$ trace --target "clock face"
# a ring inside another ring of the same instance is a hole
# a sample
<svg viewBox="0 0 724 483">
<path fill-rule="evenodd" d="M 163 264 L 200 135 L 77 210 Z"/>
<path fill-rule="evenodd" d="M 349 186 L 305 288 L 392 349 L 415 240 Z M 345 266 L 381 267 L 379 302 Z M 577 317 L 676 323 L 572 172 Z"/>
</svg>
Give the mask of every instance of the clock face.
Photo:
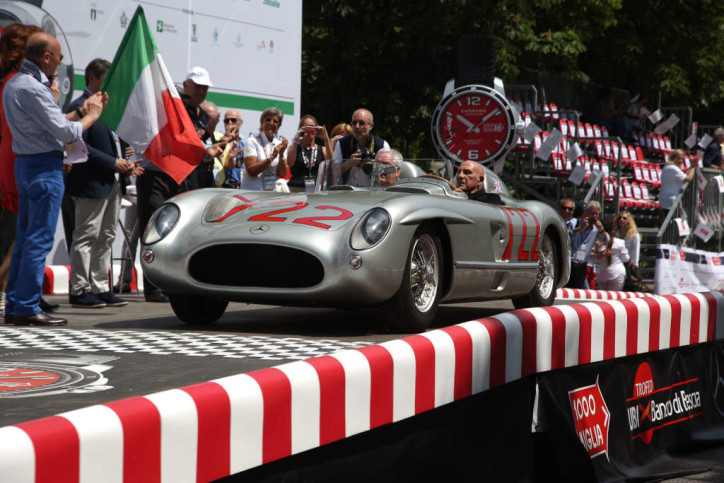
<svg viewBox="0 0 724 483">
<path fill-rule="evenodd" d="M 478 85 L 469 85 L 456 89 L 442 100 L 433 114 L 432 130 L 433 140 L 439 152 L 445 157 L 456 163 L 471 160 L 486 164 L 494 162 L 506 154 L 515 143 L 515 117 L 513 108 L 506 98 L 492 88 Z"/>
</svg>

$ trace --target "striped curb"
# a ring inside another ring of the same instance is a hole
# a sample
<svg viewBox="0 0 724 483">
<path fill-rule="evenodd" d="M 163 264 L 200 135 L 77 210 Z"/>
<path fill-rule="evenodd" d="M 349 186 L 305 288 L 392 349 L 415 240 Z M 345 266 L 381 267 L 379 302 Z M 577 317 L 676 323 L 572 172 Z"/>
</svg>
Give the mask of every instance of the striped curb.
<svg viewBox="0 0 724 483">
<path fill-rule="evenodd" d="M 603 300 L 616 300 L 646 297 L 654 297 L 657 295 L 642 292 L 605 291 L 597 290 L 560 288 L 557 289 L 555 299 L 558 300 L 574 301 Z"/>
<path fill-rule="evenodd" d="M 0 476 L 11 482 L 146 481 L 210 481 L 358 434 L 441 406 L 536 373 L 724 338 L 724 294 L 712 292 L 630 299 L 518 310 L 384 343 L 166 391 L 85 408 L 0 429 Z"/>
</svg>

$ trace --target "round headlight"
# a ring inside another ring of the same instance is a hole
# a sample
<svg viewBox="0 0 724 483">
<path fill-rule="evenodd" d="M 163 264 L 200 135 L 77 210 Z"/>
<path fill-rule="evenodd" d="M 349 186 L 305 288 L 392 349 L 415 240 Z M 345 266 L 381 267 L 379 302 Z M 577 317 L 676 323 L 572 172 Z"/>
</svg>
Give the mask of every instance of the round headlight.
<svg viewBox="0 0 724 483">
<path fill-rule="evenodd" d="M 166 203 L 159 208 L 152 216 L 147 226 L 143 239 L 144 244 L 151 244 L 160 241 L 170 233 L 178 221 L 180 213 L 179 207 L 172 203 Z"/>
<path fill-rule="evenodd" d="M 385 236 L 389 230 L 391 223 L 391 218 L 388 212 L 381 208 L 376 208 L 366 213 L 360 220 L 353 231 L 350 240 L 351 247 L 356 250 L 362 250 L 371 248 L 380 242 Z"/>
</svg>

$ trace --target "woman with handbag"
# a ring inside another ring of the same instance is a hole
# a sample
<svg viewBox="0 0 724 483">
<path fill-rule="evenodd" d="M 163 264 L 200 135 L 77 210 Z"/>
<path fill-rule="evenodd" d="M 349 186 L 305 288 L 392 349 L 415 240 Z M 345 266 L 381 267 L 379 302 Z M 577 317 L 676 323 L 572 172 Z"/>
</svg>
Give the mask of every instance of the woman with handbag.
<svg viewBox="0 0 724 483">
<path fill-rule="evenodd" d="M 637 229 L 636 223 L 631 213 L 626 210 L 621 210 L 614 218 L 613 225 L 615 232 L 615 237 L 623 239 L 629 254 L 630 261 L 627 265 L 627 275 L 623 290 L 626 291 L 640 291 L 640 279 L 638 274 L 638 270 L 640 251 L 641 236 Z M 635 275 L 630 274 L 635 273 Z"/>
</svg>

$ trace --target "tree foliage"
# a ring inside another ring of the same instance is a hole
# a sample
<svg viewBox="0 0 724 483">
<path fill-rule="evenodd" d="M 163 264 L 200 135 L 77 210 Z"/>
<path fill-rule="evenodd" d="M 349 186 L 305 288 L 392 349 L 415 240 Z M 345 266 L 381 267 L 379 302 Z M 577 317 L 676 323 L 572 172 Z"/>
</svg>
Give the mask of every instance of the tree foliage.
<svg viewBox="0 0 724 483">
<path fill-rule="evenodd" d="M 496 75 L 506 80 L 515 79 L 523 69 L 533 69 L 561 75 L 569 79 L 623 88 L 635 92 L 646 91 L 651 99 L 661 94 L 664 105 L 690 105 L 698 112 L 724 102 L 724 52 L 718 41 L 724 27 L 724 16 L 718 0 L 683 1 L 643 0 L 423 0 L 416 2 L 377 0 L 354 2 L 342 0 L 305 0 L 303 12 L 302 113 L 312 113 L 329 127 L 341 121 L 348 121 L 355 108 L 366 107 L 375 115 L 375 131 L 409 157 L 437 157 L 429 136 L 431 114 L 440 98 L 446 81 L 454 76 L 454 46 L 457 39 L 467 35 L 488 35 L 496 38 Z"/>
</svg>

